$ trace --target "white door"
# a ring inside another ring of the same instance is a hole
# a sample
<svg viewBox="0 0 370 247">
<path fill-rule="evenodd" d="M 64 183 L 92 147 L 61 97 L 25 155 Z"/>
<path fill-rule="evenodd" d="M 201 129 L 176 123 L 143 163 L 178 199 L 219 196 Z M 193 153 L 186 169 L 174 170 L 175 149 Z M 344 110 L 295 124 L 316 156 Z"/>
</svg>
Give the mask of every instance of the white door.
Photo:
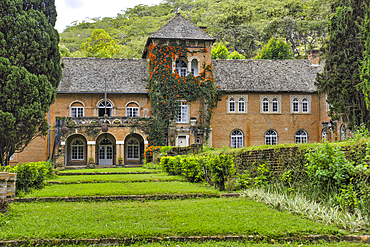
<svg viewBox="0 0 370 247">
<path fill-rule="evenodd" d="M 187 146 L 186 140 L 186 136 L 178 136 L 178 146 L 183 147 Z"/>
<path fill-rule="evenodd" d="M 104 139 L 100 142 L 99 147 L 99 165 L 113 165 L 113 143 L 108 139 Z"/>
</svg>

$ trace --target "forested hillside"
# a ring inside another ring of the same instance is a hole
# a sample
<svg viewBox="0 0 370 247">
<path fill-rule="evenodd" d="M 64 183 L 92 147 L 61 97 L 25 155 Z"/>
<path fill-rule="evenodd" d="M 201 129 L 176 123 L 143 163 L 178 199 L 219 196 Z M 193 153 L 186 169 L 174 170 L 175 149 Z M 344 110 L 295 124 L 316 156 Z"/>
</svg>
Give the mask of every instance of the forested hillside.
<svg viewBox="0 0 370 247">
<path fill-rule="evenodd" d="M 296 58 L 306 57 L 306 51 L 313 48 L 321 48 L 327 38 L 330 6 L 330 0 L 241 0 L 237 1 L 213 0 L 164 0 L 161 4 L 153 6 L 140 5 L 124 10 L 115 17 L 91 18 L 81 23 L 72 23 L 60 36 L 60 44 L 66 46 L 74 56 L 86 56 L 85 52 L 81 51 L 81 46 L 92 33 L 94 29 L 103 29 L 120 45 L 120 52 L 113 57 L 132 58 L 140 58 L 148 36 L 172 18 L 177 11 L 199 26 L 206 26 L 209 34 L 216 38 L 218 43 L 223 40 L 230 52 L 237 51 L 248 58 L 253 58 L 258 55 L 261 48 L 272 37 L 282 38 L 291 48 Z"/>
</svg>

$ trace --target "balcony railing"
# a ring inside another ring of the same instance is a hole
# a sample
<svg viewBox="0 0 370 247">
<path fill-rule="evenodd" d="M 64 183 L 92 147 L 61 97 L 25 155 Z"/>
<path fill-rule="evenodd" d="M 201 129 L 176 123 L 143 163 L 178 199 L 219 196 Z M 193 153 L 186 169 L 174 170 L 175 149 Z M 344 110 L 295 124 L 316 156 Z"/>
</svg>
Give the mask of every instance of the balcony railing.
<svg viewBox="0 0 370 247">
<path fill-rule="evenodd" d="M 56 127 L 69 126 L 73 127 L 74 126 L 93 126 L 114 125 L 131 125 L 135 120 L 140 121 L 145 121 L 151 118 L 147 117 L 56 117 Z"/>
</svg>

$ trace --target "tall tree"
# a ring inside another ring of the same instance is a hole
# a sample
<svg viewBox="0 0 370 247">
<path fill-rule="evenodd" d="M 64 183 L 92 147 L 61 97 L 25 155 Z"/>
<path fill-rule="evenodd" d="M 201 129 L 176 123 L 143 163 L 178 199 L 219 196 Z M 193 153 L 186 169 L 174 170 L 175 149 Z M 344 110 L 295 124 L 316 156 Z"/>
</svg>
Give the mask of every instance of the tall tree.
<svg viewBox="0 0 370 247">
<path fill-rule="evenodd" d="M 232 50 L 236 51 L 242 54 L 250 55 L 256 42 L 255 41 L 257 34 L 258 36 L 256 29 L 250 24 L 253 16 L 252 12 L 245 3 L 240 1 L 238 2 L 227 2 L 221 10 L 222 13 L 216 18 L 216 23 L 219 27 L 218 31 L 214 33 L 219 40 L 223 39 L 230 44 Z"/>
<path fill-rule="evenodd" d="M 293 59 L 293 54 L 290 49 L 289 45 L 284 42 L 283 40 L 272 37 L 269 41 L 267 45 L 262 48 L 261 54 L 256 56 L 256 59 Z"/>
<path fill-rule="evenodd" d="M 91 37 L 86 40 L 86 43 L 81 44 L 81 50 L 83 51 L 87 51 L 87 56 L 90 57 L 110 58 L 114 55 L 120 52 L 120 48 L 116 41 L 115 40 L 111 38 L 111 36 L 102 29 L 95 29 L 92 33 Z"/>
<path fill-rule="evenodd" d="M 62 75 L 58 45 L 59 37 L 54 27 L 56 18 L 56 13 L 54 0 L 1 0 L 0 9 L 0 120 L 0 165 L 8 164 L 10 156 L 16 151 L 21 151 L 36 136 L 45 135 L 48 129 L 48 125 L 45 117 L 50 105 L 54 102 L 57 88 Z"/>
<path fill-rule="evenodd" d="M 366 10 L 366 14 L 363 29 L 363 33 L 362 37 L 365 45 L 364 58 L 361 69 L 361 77 L 362 81 L 359 85 L 359 89 L 361 89 L 365 96 L 366 103 L 368 108 L 370 108 L 370 96 L 369 98 L 370 92 L 370 3 L 367 3 Z"/>
<path fill-rule="evenodd" d="M 327 46 L 327 58 L 323 73 L 318 76 L 317 80 L 320 92 L 327 94 L 327 102 L 331 105 L 329 115 L 336 119 L 342 118 L 342 120 L 348 124 L 349 128 L 365 123 L 369 128 L 369 112 L 366 106 L 365 98 L 363 92 L 356 89 L 361 82 L 360 73 L 360 68 L 363 60 L 364 48 L 364 42 L 361 36 L 365 16 L 367 0 L 336 0 L 332 5 L 332 9 L 333 15 L 331 16 L 329 30 L 329 38 Z"/>
</svg>

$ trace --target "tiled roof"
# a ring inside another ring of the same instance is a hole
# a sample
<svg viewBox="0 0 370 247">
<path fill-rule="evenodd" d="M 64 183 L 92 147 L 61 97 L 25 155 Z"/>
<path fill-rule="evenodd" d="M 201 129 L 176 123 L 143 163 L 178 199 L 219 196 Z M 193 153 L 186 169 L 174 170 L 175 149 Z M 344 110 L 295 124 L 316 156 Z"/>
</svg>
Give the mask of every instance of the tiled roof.
<svg viewBox="0 0 370 247">
<path fill-rule="evenodd" d="M 62 58 L 61 61 L 64 65 L 63 74 L 62 79 L 58 88 L 58 93 L 65 92 L 86 92 L 90 93 L 99 92 L 104 92 L 105 87 L 104 78 L 107 82 L 107 92 L 126 93 L 145 93 L 148 92 L 146 88 L 147 82 L 143 80 L 149 79 L 148 64 L 147 60 L 141 59 L 115 59 L 93 58 Z"/>
<path fill-rule="evenodd" d="M 245 92 L 317 92 L 317 88 L 314 84 L 317 72 L 321 72 L 322 68 L 321 66 L 311 66 L 310 60 L 212 60 L 214 67 L 214 74 L 216 85 L 220 85 L 222 90 L 238 92 L 244 91 Z"/>
<path fill-rule="evenodd" d="M 157 31 L 150 36 L 149 39 L 180 39 L 185 40 L 183 39 L 202 40 L 212 40 L 212 41 L 216 40 L 201 29 L 193 24 L 193 23 L 178 13 L 176 16 L 169 21 L 164 25 Z"/>
</svg>

